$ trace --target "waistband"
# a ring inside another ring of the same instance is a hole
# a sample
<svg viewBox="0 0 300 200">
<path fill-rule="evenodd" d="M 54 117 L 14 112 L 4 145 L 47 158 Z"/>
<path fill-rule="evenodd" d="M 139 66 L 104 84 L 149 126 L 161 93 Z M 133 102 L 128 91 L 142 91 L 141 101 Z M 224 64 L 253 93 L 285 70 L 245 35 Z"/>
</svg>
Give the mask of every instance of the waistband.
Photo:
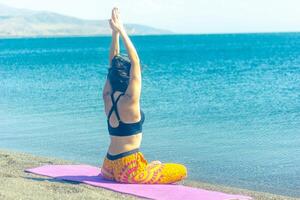
<svg viewBox="0 0 300 200">
<path fill-rule="evenodd" d="M 106 157 L 108 158 L 106 159 L 113 160 L 119 159 L 132 154 L 139 152 L 139 148 L 137 148 L 129 151 L 114 155 L 112 155 L 108 153 L 107 153 Z"/>
</svg>

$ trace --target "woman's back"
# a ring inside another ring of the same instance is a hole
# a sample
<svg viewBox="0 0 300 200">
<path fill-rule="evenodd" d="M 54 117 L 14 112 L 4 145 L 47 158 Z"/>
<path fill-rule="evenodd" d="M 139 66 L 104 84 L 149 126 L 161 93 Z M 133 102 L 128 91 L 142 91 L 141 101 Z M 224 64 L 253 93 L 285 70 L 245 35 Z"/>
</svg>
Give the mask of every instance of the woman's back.
<svg viewBox="0 0 300 200">
<path fill-rule="evenodd" d="M 142 137 L 142 125 L 144 121 L 144 113 L 140 109 L 139 102 L 134 101 L 124 93 L 117 91 L 112 94 L 104 97 L 105 108 L 105 112 L 107 117 L 107 123 L 108 129 L 111 137 L 111 142 L 109 150 L 109 153 L 113 154 L 117 154 L 134 149 L 135 148 L 139 148 L 141 143 Z"/>
<path fill-rule="evenodd" d="M 138 101 L 134 101 L 129 97 L 125 94 L 119 91 L 115 91 L 113 94 L 113 99 L 112 98 L 111 95 L 107 95 L 104 99 L 106 116 L 108 117 L 110 111 L 113 105 L 113 101 L 114 99 L 115 102 L 119 97 L 119 99 L 116 105 L 117 105 L 117 111 L 122 122 L 127 123 L 134 123 L 140 121 L 141 117 L 140 112 L 140 104 Z M 109 119 L 110 125 L 113 127 L 117 127 L 119 124 L 116 113 L 117 112 L 113 111 Z"/>
</svg>

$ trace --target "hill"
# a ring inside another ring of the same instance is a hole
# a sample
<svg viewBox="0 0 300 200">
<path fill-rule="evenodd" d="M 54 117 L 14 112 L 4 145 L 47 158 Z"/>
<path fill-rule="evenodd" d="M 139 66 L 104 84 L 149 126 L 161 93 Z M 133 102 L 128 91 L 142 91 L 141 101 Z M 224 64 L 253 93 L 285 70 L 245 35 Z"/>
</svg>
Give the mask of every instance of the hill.
<svg viewBox="0 0 300 200">
<path fill-rule="evenodd" d="M 86 20 L 67 16 L 51 12 L 39 11 L 33 11 L 24 9 L 20 9 L 9 7 L 5 5 L 0 5 L 0 37 L 27 37 L 50 36 L 76 36 L 99 35 L 105 35 L 112 34 L 107 20 Z M 165 34 L 169 34 L 173 32 L 159 29 L 147 26 L 136 24 L 125 24 L 125 27 L 129 34 L 134 35 Z"/>
</svg>

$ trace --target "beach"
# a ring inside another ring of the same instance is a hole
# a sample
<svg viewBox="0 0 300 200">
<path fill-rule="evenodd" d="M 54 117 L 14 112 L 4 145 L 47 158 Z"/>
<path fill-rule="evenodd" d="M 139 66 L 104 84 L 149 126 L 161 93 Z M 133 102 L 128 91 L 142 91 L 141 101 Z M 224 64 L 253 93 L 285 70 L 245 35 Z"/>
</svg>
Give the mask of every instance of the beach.
<svg viewBox="0 0 300 200">
<path fill-rule="evenodd" d="M 0 199 L 6 200 L 25 199 L 37 199 L 41 200 L 59 199 L 104 199 L 114 200 L 121 199 L 142 199 L 131 195 L 123 194 L 100 188 L 89 186 L 85 184 L 78 184 L 73 182 L 69 182 L 57 180 L 48 177 L 40 176 L 24 172 L 24 169 L 36 167 L 44 165 L 59 164 L 81 164 L 68 161 L 37 156 L 25 153 L 8 151 L 9 150 L 0 150 Z M 235 194 L 241 194 L 250 196 L 257 200 L 289 200 L 298 199 L 298 198 L 276 195 L 270 193 L 266 193 L 218 185 L 214 185 L 197 181 L 186 179 L 181 184 L 188 186 L 217 191 Z"/>
</svg>

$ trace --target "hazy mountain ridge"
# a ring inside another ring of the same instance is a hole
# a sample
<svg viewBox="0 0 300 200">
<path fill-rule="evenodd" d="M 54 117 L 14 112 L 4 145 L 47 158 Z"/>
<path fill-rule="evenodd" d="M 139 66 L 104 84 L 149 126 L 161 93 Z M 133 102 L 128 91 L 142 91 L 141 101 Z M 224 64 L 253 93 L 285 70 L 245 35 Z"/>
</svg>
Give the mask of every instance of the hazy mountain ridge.
<svg viewBox="0 0 300 200">
<path fill-rule="evenodd" d="M 43 11 L 34 11 L 23 9 L 18 9 L 10 7 L 4 5 L 0 5 L 0 37 L 24 37 L 47 36 L 65 36 L 70 35 L 74 36 L 79 35 L 77 36 L 94 35 L 105 35 L 112 34 L 107 20 L 86 20 L 67 16 L 55 13 Z M 125 28 L 126 28 L 129 34 L 141 35 L 154 34 L 168 34 L 172 33 L 172 32 L 151 27 L 137 24 L 125 24 Z"/>
</svg>

